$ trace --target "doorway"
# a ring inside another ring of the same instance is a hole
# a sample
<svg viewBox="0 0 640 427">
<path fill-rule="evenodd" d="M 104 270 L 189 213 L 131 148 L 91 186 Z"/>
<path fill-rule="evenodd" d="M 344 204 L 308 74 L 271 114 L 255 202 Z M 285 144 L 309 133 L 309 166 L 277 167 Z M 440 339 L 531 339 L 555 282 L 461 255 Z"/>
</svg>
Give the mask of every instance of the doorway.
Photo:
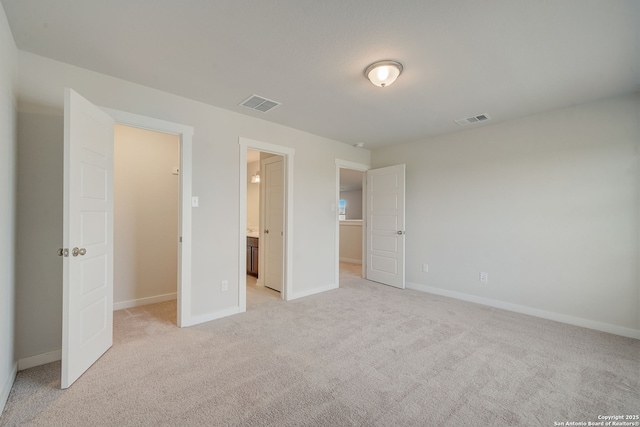
<svg viewBox="0 0 640 427">
<path fill-rule="evenodd" d="M 363 183 L 365 172 L 352 169 L 340 168 L 340 190 L 338 204 L 338 210 L 340 250 L 339 256 L 341 262 L 363 265 L 363 235 L 362 231 L 363 219 Z"/>
<path fill-rule="evenodd" d="M 366 187 L 366 172 L 370 166 L 344 160 L 336 159 L 336 268 L 335 280 L 339 287 L 340 280 L 340 262 L 345 262 L 351 264 L 360 264 L 360 277 L 365 277 L 366 265 L 364 232 L 366 224 L 364 220 L 364 214 Z"/>
<path fill-rule="evenodd" d="M 248 244 L 249 237 L 258 238 L 258 249 L 257 282 L 262 286 L 266 285 L 280 291 L 280 299 L 287 300 L 292 297 L 291 283 L 292 271 L 292 255 L 289 249 L 292 245 L 293 214 L 293 161 L 294 149 L 240 137 L 239 142 L 239 178 L 240 182 L 239 249 L 238 281 L 239 285 L 238 302 L 239 312 L 247 311 L 247 284 L 252 285 L 253 276 L 246 274 L 251 267 L 254 253 Z M 260 188 L 259 195 L 260 214 L 255 216 L 255 188 Z M 272 209 L 278 206 L 281 219 L 274 224 L 269 216 L 277 213 Z M 267 182 L 279 182 L 279 189 L 268 189 Z M 270 255 L 279 254 L 280 261 L 269 260 Z M 268 282 L 273 279 L 275 272 L 278 277 L 275 286 Z M 256 156 L 255 152 L 259 154 L 248 163 L 249 155 Z M 248 212 L 249 205 L 254 205 L 253 213 Z M 254 194 L 253 202 L 249 201 L 248 196 Z M 257 173 L 260 182 L 255 182 Z M 265 269 L 268 264 L 272 269 Z"/>
<path fill-rule="evenodd" d="M 119 310 L 177 299 L 179 229 L 179 189 L 180 139 L 178 135 L 158 132 L 140 128 L 116 124 L 114 131 L 114 310 Z"/>
<path fill-rule="evenodd" d="M 363 206 L 362 277 L 376 282 L 403 289 L 405 288 L 405 258 L 404 254 L 405 242 L 405 171 L 406 165 L 402 164 L 375 169 L 371 169 L 366 165 L 336 159 L 336 206 L 340 202 L 340 169 L 352 169 L 366 172 L 363 182 Z M 339 283 L 339 245 L 340 235 L 338 215 L 336 215 L 336 283 Z"/>
<path fill-rule="evenodd" d="M 179 156 L 178 173 L 179 191 L 177 273 L 177 282 L 176 295 L 177 303 L 176 322 L 178 327 L 187 327 L 199 323 L 198 319 L 191 316 L 191 253 L 192 207 L 191 203 L 192 193 L 192 151 L 193 127 L 108 108 L 101 109 L 114 119 L 116 124 L 177 136 L 179 140 Z M 169 171 L 172 175 L 175 172 L 172 165 Z"/>
<path fill-rule="evenodd" d="M 275 154 L 247 149 L 246 209 L 246 304 L 248 309 L 272 301 L 282 299 L 282 274 L 284 265 L 282 241 L 282 237 L 272 222 L 279 222 L 279 229 L 284 224 L 282 190 L 284 184 L 282 173 L 274 177 L 274 170 L 282 171 L 283 157 Z M 281 190 L 278 194 L 274 194 L 274 188 Z M 269 212 L 277 214 L 277 217 L 269 216 Z M 272 208 L 280 206 L 280 210 Z M 273 272 L 278 272 L 275 278 Z"/>
</svg>

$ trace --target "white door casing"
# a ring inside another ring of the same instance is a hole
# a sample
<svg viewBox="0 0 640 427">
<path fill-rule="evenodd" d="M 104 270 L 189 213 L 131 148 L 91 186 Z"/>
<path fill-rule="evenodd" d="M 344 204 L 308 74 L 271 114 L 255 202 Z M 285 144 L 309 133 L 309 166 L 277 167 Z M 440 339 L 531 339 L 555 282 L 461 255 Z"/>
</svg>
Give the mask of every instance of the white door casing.
<svg viewBox="0 0 640 427">
<path fill-rule="evenodd" d="M 238 281 L 239 285 L 238 300 L 238 312 L 246 312 L 246 203 L 247 157 L 247 149 L 252 149 L 281 156 L 283 158 L 284 168 L 285 198 L 284 203 L 285 207 L 284 218 L 284 265 L 282 299 L 289 300 L 299 297 L 295 294 L 292 283 L 293 269 L 293 237 L 294 199 L 293 195 L 294 189 L 294 168 L 295 150 L 289 147 L 246 138 L 239 136 L 239 164 L 240 212 L 238 216 L 239 223 L 238 236 Z M 260 258 L 259 275 L 264 277 L 264 263 L 262 251 L 260 251 Z"/>
<path fill-rule="evenodd" d="M 366 198 L 367 202 L 366 213 L 367 218 L 366 231 L 367 240 L 366 254 L 367 258 L 366 275 L 367 279 L 403 289 L 405 288 L 405 180 L 405 164 L 367 171 Z"/>
<path fill-rule="evenodd" d="M 63 256 L 63 311 L 61 388 L 67 388 L 85 372 L 112 344 L 113 316 L 113 164 L 114 120 L 107 114 L 70 89 L 65 89 L 63 246 L 68 249 L 68 256 Z"/>
<path fill-rule="evenodd" d="M 192 191 L 192 143 L 194 132 L 193 127 L 109 108 L 102 107 L 103 111 L 113 117 L 118 124 L 160 132 L 178 135 L 180 136 L 180 164 L 179 169 L 180 191 L 179 226 L 180 242 L 179 240 L 177 291 L 177 325 L 182 328 L 211 320 L 208 316 L 193 316 L 191 312 L 191 255 L 192 227 L 191 223 L 192 213 L 191 209 Z"/>
<path fill-rule="evenodd" d="M 282 156 L 273 156 L 261 161 L 261 175 L 263 180 L 261 184 L 264 190 L 263 199 L 265 205 L 263 235 L 260 251 L 264 251 L 264 272 L 263 285 L 272 289 L 282 292 L 284 263 L 284 164 Z"/>
</svg>

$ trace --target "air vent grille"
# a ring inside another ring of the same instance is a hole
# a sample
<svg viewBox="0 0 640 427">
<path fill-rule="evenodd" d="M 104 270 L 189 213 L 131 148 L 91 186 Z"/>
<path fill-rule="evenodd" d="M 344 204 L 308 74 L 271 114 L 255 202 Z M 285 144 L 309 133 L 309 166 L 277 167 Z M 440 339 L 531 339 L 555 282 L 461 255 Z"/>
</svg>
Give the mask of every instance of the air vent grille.
<svg viewBox="0 0 640 427">
<path fill-rule="evenodd" d="M 278 106 L 282 104 L 280 103 L 254 94 L 238 105 L 248 108 L 259 111 L 265 113 Z"/>
<path fill-rule="evenodd" d="M 455 120 L 456 123 L 461 126 L 469 125 L 469 124 L 481 122 L 486 121 L 492 119 L 489 115 L 485 113 L 486 114 L 482 114 L 465 118 L 463 118 Z"/>
</svg>

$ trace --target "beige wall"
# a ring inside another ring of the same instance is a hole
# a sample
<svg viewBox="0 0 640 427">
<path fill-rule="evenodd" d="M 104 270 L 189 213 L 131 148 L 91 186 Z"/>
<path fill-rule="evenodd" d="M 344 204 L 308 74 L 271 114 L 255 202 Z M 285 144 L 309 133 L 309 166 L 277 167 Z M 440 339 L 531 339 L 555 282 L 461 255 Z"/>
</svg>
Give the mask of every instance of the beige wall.
<svg viewBox="0 0 640 427">
<path fill-rule="evenodd" d="M 340 221 L 340 261 L 361 264 L 362 262 L 362 221 Z"/>
<path fill-rule="evenodd" d="M 115 125 L 114 169 L 114 307 L 118 309 L 175 298 L 177 286 L 179 193 L 179 176 L 172 171 L 180 165 L 180 140 L 179 136 L 119 125 Z"/>
<path fill-rule="evenodd" d="M 19 110 L 36 118 L 50 112 L 58 114 L 62 111 L 64 87 L 71 87 L 95 104 L 194 127 L 193 150 L 193 195 L 199 197 L 200 207 L 192 209 L 192 276 L 190 305 L 193 317 L 223 315 L 237 309 L 239 296 L 238 278 L 245 265 L 239 266 L 239 185 L 244 184 L 245 177 L 239 178 L 240 136 L 295 149 L 294 162 L 293 217 L 293 297 L 316 292 L 336 286 L 335 260 L 338 256 L 335 238 L 335 212 L 330 209 L 335 203 L 336 173 L 334 159 L 338 158 L 367 165 L 371 159 L 369 151 L 245 115 L 236 113 L 24 52 L 18 52 L 19 66 L 18 90 L 20 95 Z M 32 298 L 29 302 L 32 315 L 27 324 L 18 324 L 17 333 L 26 350 L 17 356 L 23 358 L 50 351 L 48 342 L 61 342 L 60 333 L 56 331 L 62 289 L 60 279 L 48 301 Z M 61 170 L 63 159 L 52 157 L 46 171 Z M 54 194 L 62 181 L 45 177 Z M 19 140 L 20 145 L 37 146 L 40 142 L 33 138 Z M 29 284 L 35 291 L 56 278 L 49 278 L 46 283 L 36 282 Z M 59 221 L 51 232 L 56 233 L 62 222 L 61 212 L 52 212 L 52 216 L 58 215 Z M 57 248 L 61 241 L 53 239 L 42 244 Z M 221 292 L 220 282 L 229 281 L 229 291 Z M 25 164 L 21 173 L 35 173 L 31 165 Z M 42 122 L 41 134 L 46 133 L 47 122 Z M 62 148 L 62 138 L 51 142 Z"/>
<path fill-rule="evenodd" d="M 406 278 L 413 287 L 508 304 L 564 321 L 640 336 L 639 236 L 640 222 L 640 95 L 606 100 L 536 115 L 516 120 L 374 151 L 371 158 L 374 167 L 406 163 Z M 480 271 L 488 272 L 489 282 L 481 285 L 478 278 Z M 429 263 L 429 273 L 421 272 L 422 263 Z"/>
<path fill-rule="evenodd" d="M 16 217 L 15 213 L 16 158 L 16 108 L 14 90 L 14 79 L 17 68 L 17 50 L 2 6 L 0 3 L 0 414 L 3 409 L 15 376 L 16 362 L 14 351 L 14 313 L 15 287 L 14 253 Z"/>
</svg>

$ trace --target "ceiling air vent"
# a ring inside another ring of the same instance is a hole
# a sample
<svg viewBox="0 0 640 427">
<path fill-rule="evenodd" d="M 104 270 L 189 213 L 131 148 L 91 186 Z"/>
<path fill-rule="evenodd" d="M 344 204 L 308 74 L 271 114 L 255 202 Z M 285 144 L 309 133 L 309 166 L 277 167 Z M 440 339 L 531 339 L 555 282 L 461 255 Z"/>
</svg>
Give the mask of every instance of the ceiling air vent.
<svg viewBox="0 0 640 427">
<path fill-rule="evenodd" d="M 241 106 L 266 113 L 268 111 L 282 104 L 280 103 L 254 94 L 240 104 Z"/>
<path fill-rule="evenodd" d="M 486 114 L 482 114 L 470 117 L 455 120 L 455 121 L 458 125 L 463 126 L 474 123 L 486 121 L 492 119 L 489 115 L 485 113 Z"/>
</svg>

